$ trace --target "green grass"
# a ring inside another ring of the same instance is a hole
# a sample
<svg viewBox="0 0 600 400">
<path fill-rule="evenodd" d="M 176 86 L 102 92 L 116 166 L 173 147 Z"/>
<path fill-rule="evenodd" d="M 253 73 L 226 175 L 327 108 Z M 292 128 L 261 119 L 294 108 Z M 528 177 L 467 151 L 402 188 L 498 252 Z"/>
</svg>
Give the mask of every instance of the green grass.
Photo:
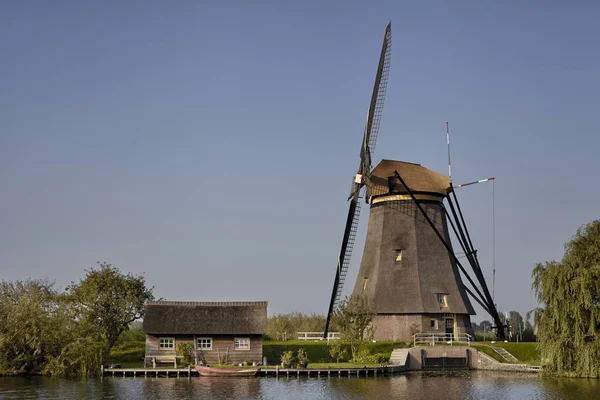
<svg viewBox="0 0 600 400">
<path fill-rule="evenodd" d="M 489 342 L 477 342 L 472 344 L 481 350 L 483 344 L 503 348 L 509 352 L 519 360 L 519 362 L 528 364 L 541 365 L 541 356 L 538 342 L 522 342 L 518 343 L 514 342 L 497 342 L 493 343 Z M 491 349 L 487 348 L 488 349 L 482 349 L 483 352 L 495 358 L 500 357 L 499 361 L 506 362 Z M 492 351 L 492 354 L 486 350 Z"/>
<path fill-rule="evenodd" d="M 491 357 L 497 361 L 502 363 L 506 363 L 507 361 L 503 358 L 496 352 L 490 347 L 483 345 L 474 345 L 476 344 L 472 345 L 478 349 L 476 350 L 478 350 Z"/>
<path fill-rule="evenodd" d="M 326 341 L 305 341 L 292 340 L 288 341 L 263 341 L 263 355 L 266 356 L 269 364 L 275 365 L 280 363 L 280 357 L 283 351 L 296 351 L 301 348 L 305 350 L 311 366 L 316 363 L 334 367 L 335 361 L 329 356 L 329 348 Z M 145 352 L 145 342 L 141 341 L 128 341 L 115 346 L 111 351 L 105 363 L 109 364 L 113 363 L 118 364 L 125 368 L 143 367 L 143 359 Z M 404 346 L 403 342 L 373 342 L 363 345 L 362 349 L 367 348 L 370 354 L 381 354 L 383 358 L 388 359 L 393 349 Z M 345 363 L 346 367 L 350 364 L 355 365 L 354 363 Z M 347 348 L 348 355 L 351 349 Z M 364 366 L 364 364 L 357 365 L 358 366 Z"/>
<path fill-rule="evenodd" d="M 267 357 L 268 363 L 274 365 L 280 363 L 281 354 L 285 351 L 296 351 L 301 348 L 306 351 L 308 359 L 312 362 L 326 362 L 330 361 L 327 344 L 326 341 L 321 341 L 317 342 L 311 341 L 300 341 L 295 340 L 291 341 L 263 341 L 263 356 Z"/>
<path fill-rule="evenodd" d="M 332 362 L 334 363 L 309 363 L 307 369 L 317 369 L 330 368 L 334 369 L 343 368 L 361 368 L 367 366 L 367 367 L 372 366 L 379 366 L 382 364 L 376 363 L 360 363 L 342 362 L 338 363 Z"/>
<path fill-rule="evenodd" d="M 141 341 L 136 341 L 134 342 L 125 342 L 113 347 L 105 363 L 108 364 L 120 364 L 124 368 L 143 368 L 143 359 L 145 352 L 145 342 Z"/>
<path fill-rule="evenodd" d="M 380 363 L 362 363 L 342 362 L 338 363 L 334 362 L 330 362 L 326 363 L 309 363 L 306 369 L 324 369 L 329 368 L 333 369 L 348 368 L 362 368 L 366 366 L 371 367 L 380 366 Z M 275 368 L 275 364 L 270 366 L 262 367 L 264 368 Z M 292 366 L 293 369 L 297 367 Z"/>
<path fill-rule="evenodd" d="M 325 363 L 328 365 L 336 362 L 329 356 L 329 348 L 326 341 L 307 341 L 292 340 L 288 341 L 263 341 L 263 356 L 266 356 L 269 364 L 279 364 L 282 352 L 287 351 L 291 351 L 295 352 L 300 348 L 304 349 L 310 362 L 309 366 L 315 363 Z M 367 349 L 370 354 L 381 354 L 382 358 L 389 359 L 393 349 L 405 346 L 404 342 L 371 342 L 363 345 L 360 350 Z M 349 346 L 347 346 L 347 352 L 350 354 Z"/>
</svg>

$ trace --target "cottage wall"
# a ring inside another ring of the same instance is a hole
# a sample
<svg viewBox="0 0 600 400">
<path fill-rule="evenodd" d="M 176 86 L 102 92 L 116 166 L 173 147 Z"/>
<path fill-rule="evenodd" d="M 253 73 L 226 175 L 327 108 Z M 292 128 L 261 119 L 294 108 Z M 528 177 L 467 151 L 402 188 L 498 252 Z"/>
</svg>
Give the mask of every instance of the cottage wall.
<svg viewBox="0 0 600 400">
<path fill-rule="evenodd" d="M 219 364 L 219 354 L 228 354 L 228 364 L 234 364 L 243 363 L 244 361 L 262 363 L 262 335 L 215 335 L 199 334 L 195 337 L 211 337 L 213 341 L 212 346 L 212 350 L 202 349 L 197 349 L 197 353 L 198 361 L 203 361 L 208 364 Z M 193 335 L 154 335 L 146 334 L 146 357 L 161 356 L 176 356 L 176 349 L 179 344 L 188 343 L 195 346 Z M 234 339 L 239 337 L 250 338 L 250 350 L 240 350 L 234 349 Z M 175 349 L 169 350 L 165 350 L 159 349 L 159 339 L 163 337 L 175 338 Z"/>
</svg>

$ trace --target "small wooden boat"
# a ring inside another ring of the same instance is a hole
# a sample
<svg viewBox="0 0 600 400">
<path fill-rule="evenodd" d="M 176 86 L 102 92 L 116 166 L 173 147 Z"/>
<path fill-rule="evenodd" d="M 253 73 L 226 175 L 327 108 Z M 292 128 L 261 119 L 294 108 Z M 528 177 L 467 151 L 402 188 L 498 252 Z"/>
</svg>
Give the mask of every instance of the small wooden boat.
<svg viewBox="0 0 600 400">
<path fill-rule="evenodd" d="M 228 376 L 232 377 L 251 376 L 255 376 L 260 369 L 259 367 L 245 368 L 215 368 L 199 365 L 194 366 L 198 372 L 200 376 Z"/>
</svg>

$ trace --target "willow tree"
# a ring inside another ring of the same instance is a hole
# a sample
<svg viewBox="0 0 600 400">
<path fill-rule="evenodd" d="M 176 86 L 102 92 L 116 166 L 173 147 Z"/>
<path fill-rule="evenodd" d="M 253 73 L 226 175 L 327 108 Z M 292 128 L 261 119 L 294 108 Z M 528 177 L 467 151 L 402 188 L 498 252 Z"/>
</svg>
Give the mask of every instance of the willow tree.
<svg viewBox="0 0 600 400">
<path fill-rule="evenodd" d="M 533 271 L 533 286 L 538 300 L 544 307 L 540 315 L 537 335 L 540 343 L 542 357 L 547 371 L 558 374 L 585 377 L 600 377 L 600 219 L 579 228 L 576 234 L 565 246 L 565 254 L 560 262 L 555 261 L 537 264 Z"/>
</svg>

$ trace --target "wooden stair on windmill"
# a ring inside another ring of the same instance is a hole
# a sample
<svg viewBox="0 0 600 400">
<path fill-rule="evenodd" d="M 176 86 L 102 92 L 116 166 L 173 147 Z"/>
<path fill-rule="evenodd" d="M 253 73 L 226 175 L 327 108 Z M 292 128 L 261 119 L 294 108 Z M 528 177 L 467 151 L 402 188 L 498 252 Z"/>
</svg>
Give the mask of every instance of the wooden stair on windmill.
<svg viewBox="0 0 600 400">
<path fill-rule="evenodd" d="M 500 347 L 489 346 L 505 360 L 508 362 L 514 363 L 518 363 L 520 361 L 515 357 L 509 352 L 505 349 Z"/>
</svg>

